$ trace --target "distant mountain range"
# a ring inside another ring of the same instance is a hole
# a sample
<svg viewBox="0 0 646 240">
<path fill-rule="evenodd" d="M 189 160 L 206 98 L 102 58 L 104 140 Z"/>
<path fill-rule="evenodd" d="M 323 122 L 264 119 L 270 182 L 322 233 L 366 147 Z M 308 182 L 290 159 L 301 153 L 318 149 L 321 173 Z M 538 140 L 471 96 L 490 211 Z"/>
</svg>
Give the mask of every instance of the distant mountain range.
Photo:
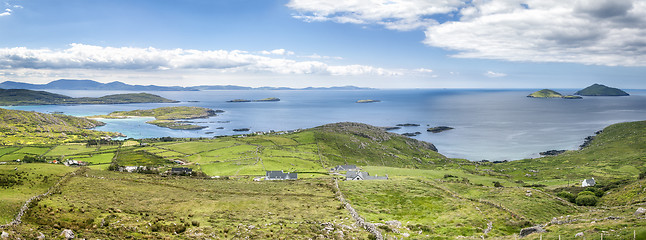
<svg viewBox="0 0 646 240">
<path fill-rule="evenodd" d="M 47 89 L 78 90 L 111 90 L 134 91 L 188 91 L 211 90 L 366 90 L 372 88 L 364 88 L 353 86 L 331 87 L 317 87 L 299 88 L 277 87 L 260 87 L 256 88 L 231 85 L 205 85 L 189 87 L 171 86 L 141 85 L 132 85 L 117 81 L 106 83 L 102 83 L 91 80 L 82 80 L 60 79 L 44 84 L 34 84 L 11 81 L 7 81 L 0 83 L 0 88 L 7 89 L 30 89 L 34 90 Z"/>
</svg>

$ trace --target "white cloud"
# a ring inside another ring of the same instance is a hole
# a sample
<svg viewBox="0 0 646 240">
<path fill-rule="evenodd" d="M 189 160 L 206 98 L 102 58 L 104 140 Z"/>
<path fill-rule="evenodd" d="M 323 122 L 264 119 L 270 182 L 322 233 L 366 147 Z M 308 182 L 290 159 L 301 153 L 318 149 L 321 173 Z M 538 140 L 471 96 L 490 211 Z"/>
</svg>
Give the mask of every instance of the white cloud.
<svg viewBox="0 0 646 240">
<path fill-rule="evenodd" d="M 119 48 L 77 44 L 71 44 L 69 48 L 56 50 L 48 49 L 30 49 L 22 47 L 14 48 L 0 48 L 0 69 L 14 70 L 19 69 L 41 69 L 45 70 L 68 69 L 115 70 L 147 70 L 152 71 L 165 70 L 202 69 L 217 70 L 223 73 L 257 73 L 298 74 L 347 75 L 376 75 L 387 76 L 400 75 L 400 72 L 371 66 L 359 65 L 332 66 L 320 61 L 298 61 L 282 58 L 273 58 L 265 56 L 251 54 L 245 51 L 236 50 L 232 51 L 219 50 L 205 51 L 186 49 L 173 49 L 167 50 L 152 48 L 145 48 L 123 47 Z M 290 55 L 294 53 L 282 49 L 269 51 L 279 55 Z"/>
<path fill-rule="evenodd" d="M 274 50 L 269 51 L 265 50 L 260 52 L 261 54 L 266 55 L 292 55 L 296 54 L 292 51 L 290 51 L 283 49 L 276 49 Z"/>
<path fill-rule="evenodd" d="M 325 21 L 332 21 L 340 23 L 365 24 L 378 24 L 390 29 L 403 31 L 417 29 L 438 23 L 428 16 L 436 14 L 442 14 L 454 11 L 465 4 L 460 0 L 291 0 L 286 6 L 299 12 L 294 17 L 308 22 Z"/>
<path fill-rule="evenodd" d="M 458 52 L 453 57 L 489 59 L 530 62 L 563 62 L 615 66 L 646 66 L 646 0 L 575 0 L 569 1 L 553 0 L 417 0 L 292 0 L 286 5 L 298 12 L 294 17 L 308 21 L 329 21 L 367 25 L 378 24 L 390 29 L 399 30 L 411 30 L 424 28 L 426 36 L 425 44 Z M 450 20 L 445 22 L 434 19 Z"/>
<path fill-rule="evenodd" d="M 495 72 L 491 71 L 487 71 L 484 75 L 491 78 L 502 77 L 504 77 L 508 75 L 504 73 Z"/>
<path fill-rule="evenodd" d="M 314 54 L 306 56 L 301 56 L 305 58 L 316 59 L 329 59 L 340 60 L 344 59 L 342 57 L 334 56 L 322 56 L 318 54 L 314 53 Z"/>
<path fill-rule="evenodd" d="M 12 10 L 10 9 L 5 9 L 3 13 L 2 11 L 0 14 L 0 17 L 5 16 L 10 16 L 12 12 Z"/>
<path fill-rule="evenodd" d="M 432 69 L 420 68 L 414 70 L 421 73 L 432 73 L 433 71 Z"/>
</svg>

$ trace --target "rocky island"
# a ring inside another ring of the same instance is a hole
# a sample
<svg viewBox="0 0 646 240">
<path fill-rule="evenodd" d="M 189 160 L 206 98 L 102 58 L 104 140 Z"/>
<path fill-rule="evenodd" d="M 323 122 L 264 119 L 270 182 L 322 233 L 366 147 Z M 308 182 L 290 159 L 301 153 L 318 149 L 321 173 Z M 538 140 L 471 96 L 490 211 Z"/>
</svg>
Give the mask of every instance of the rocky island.
<svg viewBox="0 0 646 240">
<path fill-rule="evenodd" d="M 266 98 L 257 100 L 239 99 L 235 99 L 227 101 L 228 102 L 236 103 L 243 102 L 276 102 L 280 101 L 280 99 L 275 97 L 269 97 L 271 98 Z"/>
<path fill-rule="evenodd" d="M 180 107 L 163 107 L 145 110 L 121 111 L 116 111 L 106 115 L 91 116 L 87 118 L 110 118 L 114 119 L 117 118 L 140 117 L 155 117 L 155 120 L 145 122 L 147 123 L 162 127 L 179 130 L 199 130 L 207 127 L 191 124 L 185 121 L 176 121 L 179 120 L 183 120 L 203 118 L 207 118 L 212 116 L 216 116 L 216 113 L 224 111 L 220 110 L 214 110 L 206 108 L 198 107 L 178 106 Z"/>
<path fill-rule="evenodd" d="M 532 98 L 554 98 L 573 99 L 581 99 L 583 98 L 579 96 L 567 95 L 562 95 L 562 94 L 552 90 L 548 89 L 542 89 L 527 96 L 527 97 Z"/>
<path fill-rule="evenodd" d="M 428 128 L 427 130 L 428 132 L 437 133 L 449 130 L 454 129 L 454 128 L 446 126 L 439 126 L 437 127 Z"/>
<path fill-rule="evenodd" d="M 617 88 L 614 88 L 610 87 L 600 84 L 594 84 L 581 90 L 576 92 L 575 95 L 588 96 L 629 96 L 629 94 L 624 91 Z"/>
<path fill-rule="evenodd" d="M 364 99 L 363 100 L 359 100 L 355 102 L 357 103 L 372 103 L 381 102 L 380 100 Z"/>
</svg>

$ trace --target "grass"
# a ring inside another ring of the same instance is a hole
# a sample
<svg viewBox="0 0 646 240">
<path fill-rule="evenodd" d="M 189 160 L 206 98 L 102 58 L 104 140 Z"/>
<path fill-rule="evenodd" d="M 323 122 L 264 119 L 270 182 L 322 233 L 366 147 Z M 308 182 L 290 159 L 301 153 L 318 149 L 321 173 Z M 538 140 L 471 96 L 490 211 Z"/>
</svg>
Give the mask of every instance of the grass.
<svg viewBox="0 0 646 240">
<path fill-rule="evenodd" d="M 48 164 L 34 164 L 12 165 L 0 165 L 0 177 L 15 176 L 11 178 L 19 179 L 20 183 L 10 186 L 0 187 L 0 225 L 8 223 L 14 218 L 25 201 L 33 196 L 45 193 L 53 184 L 57 182 L 60 177 L 69 172 L 76 170 L 62 165 Z"/>
<path fill-rule="evenodd" d="M 97 146 L 89 147 L 83 143 L 70 143 L 68 144 L 63 144 L 55 147 L 50 150 L 45 156 L 58 157 L 63 156 L 67 156 L 93 152 L 97 150 Z"/>
<path fill-rule="evenodd" d="M 91 170 L 87 170 L 87 178 L 84 173 L 73 178 L 61 189 L 61 193 L 39 202 L 25 217 L 25 223 L 20 227 L 25 230 L 38 226 L 40 231 L 49 236 L 57 236 L 60 232 L 59 228 L 71 229 L 77 234 L 77 238 L 119 238 L 123 237 L 144 238 L 202 238 L 208 236 L 220 236 L 217 238 L 286 239 L 308 239 L 320 236 L 336 237 L 342 230 L 345 237 L 364 239 L 368 237 L 366 232 L 354 225 L 348 214 L 335 198 L 331 186 L 331 181 L 318 179 L 298 181 L 253 182 L 241 180 L 210 180 L 183 178 L 177 179 L 164 179 L 157 176 L 119 173 Z M 330 224 L 334 230 L 327 232 L 323 224 Z"/>
<path fill-rule="evenodd" d="M 497 164 L 468 162 L 464 160 L 447 158 L 434 151 L 432 145 L 385 132 L 373 127 L 351 123 L 334 124 L 286 135 L 263 135 L 240 138 L 228 137 L 213 139 L 157 139 L 142 140 L 148 146 L 140 146 L 139 141 L 127 141 L 120 146 L 106 145 L 88 148 L 81 144 L 62 144 L 51 148 L 45 145 L 0 148 L 0 162 L 29 155 L 64 156 L 90 163 L 85 173 L 76 175 L 63 185 L 62 191 L 43 200 L 26 216 L 24 225 L 11 230 L 22 234 L 21 238 L 32 239 L 38 231 L 48 236 L 58 236 L 63 228 L 73 229 L 79 238 L 103 239 L 126 238 L 195 238 L 260 239 L 369 238 L 368 233 L 357 226 L 335 196 L 332 178 L 327 169 L 337 164 L 355 163 L 372 175 L 389 176 L 389 180 L 340 182 L 341 193 L 367 221 L 378 224 L 378 228 L 387 238 L 436 239 L 453 239 L 460 237 L 471 239 L 513 239 L 523 227 L 546 223 L 545 239 L 570 238 L 580 231 L 591 238 L 604 232 L 604 239 L 625 239 L 645 228 L 646 223 L 632 214 L 646 199 L 644 188 L 645 180 L 637 180 L 638 175 L 646 171 L 646 121 L 609 126 L 583 151 L 570 151 L 562 155 Z M 0 165 L 0 174 L 6 187 L 0 191 L 0 219 L 9 220 L 28 197 L 44 192 L 61 174 L 78 169 L 48 164 Z M 106 171 L 111 163 L 123 166 L 159 166 L 162 170 L 177 166 L 172 159 L 188 161 L 187 167 L 220 178 L 180 177 Z M 592 176 L 598 179 L 598 188 L 604 191 L 597 206 L 577 207 L 554 196 L 562 189 L 576 194 L 584 189 L 573 185 Z M 251 181 L 256 176 L 264 176 L 266 170 L 298 171 L 299 181 Z M 578 219 L 564 224 L 549 223 L 555 216 L 557 220 Z M 533 234 L 525 239 L 539 239 L 541 235 Z M 485 235 L 489 222 L 493 228 Z"/>
</svg>

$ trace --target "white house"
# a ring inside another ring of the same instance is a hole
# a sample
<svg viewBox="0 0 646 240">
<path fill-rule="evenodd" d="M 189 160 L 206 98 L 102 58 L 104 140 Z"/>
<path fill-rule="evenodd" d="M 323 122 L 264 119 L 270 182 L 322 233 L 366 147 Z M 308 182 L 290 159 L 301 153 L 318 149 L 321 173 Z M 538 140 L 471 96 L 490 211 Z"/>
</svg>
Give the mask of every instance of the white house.
<svg viewBox="0 0 646 240">
<path fill-rule="evenodd" d="M 585 179 L 583 180 L 581 185 L 583 186 L 581 187 L 588 187 L 595 186 L 596 184 L 596 183 L 593 177 L 590 179 Z"/>
</svg>

